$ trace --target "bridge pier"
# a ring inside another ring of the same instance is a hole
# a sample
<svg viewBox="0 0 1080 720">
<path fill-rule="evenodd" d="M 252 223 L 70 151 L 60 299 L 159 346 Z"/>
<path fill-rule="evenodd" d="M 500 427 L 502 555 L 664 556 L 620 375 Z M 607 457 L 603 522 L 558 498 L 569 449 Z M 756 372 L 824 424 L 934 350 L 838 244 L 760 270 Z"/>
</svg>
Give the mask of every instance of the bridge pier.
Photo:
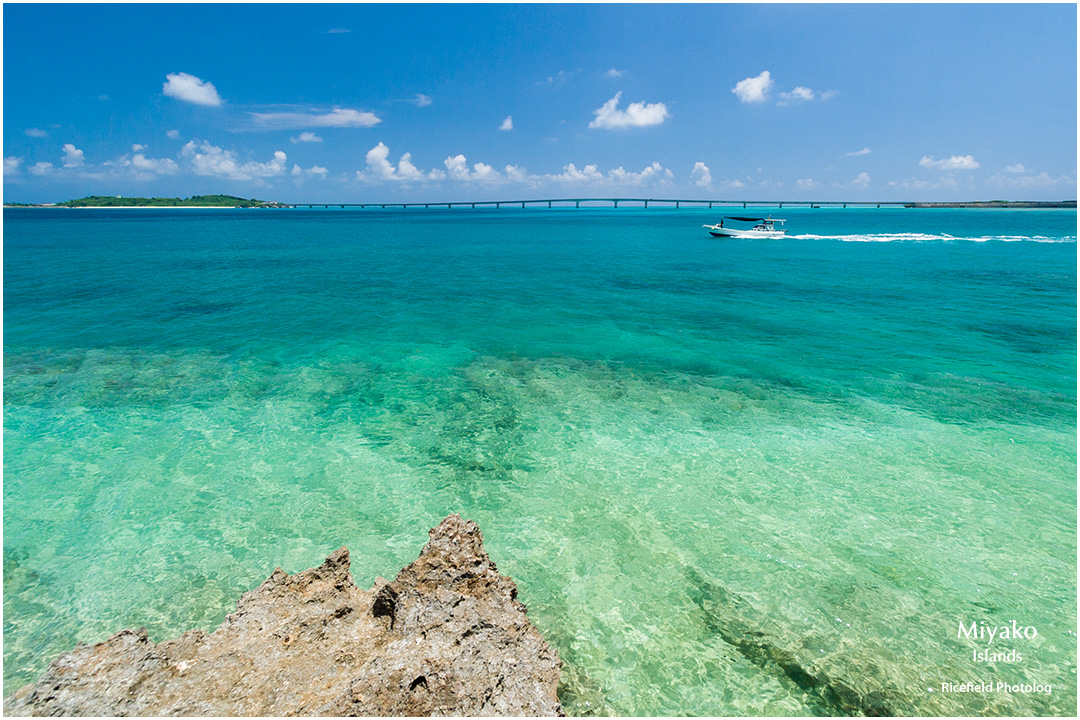
<svg viewBox="0 0 1080 720">
<path fill-rule="evenodd" d="M 647 209 L 649 201 L 647 200 L 645 200 L 644 203 L 644 208 Z"/>
<path fill-rule="evenodd" d="M 676 202 L 675 208 L 678 209 L 680 208 L 680 203 L 681 202 L 677 201 Z"/>
<path fill-rule="evenodd" d="M 613 202 L 614 204 L 614 208 L 618 208 L 618 200 L 614 200 Z"/>
<path fill-rule="evenodd" d="M 579 208 L 580 206 L 580 201 L 578 200 L 576 201 L 575 202 L 575 208 Z"/>
</svg>

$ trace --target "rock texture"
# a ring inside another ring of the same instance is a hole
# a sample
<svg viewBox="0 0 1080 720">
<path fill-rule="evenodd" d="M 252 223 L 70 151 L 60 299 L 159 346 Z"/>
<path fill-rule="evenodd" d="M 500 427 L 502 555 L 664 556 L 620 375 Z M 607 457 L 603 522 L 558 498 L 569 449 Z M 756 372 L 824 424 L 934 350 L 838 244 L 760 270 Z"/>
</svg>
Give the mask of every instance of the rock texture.
<svg viewBox="0 0 1080 720">
<path fill-rule="evenodd" d="M 347 715 L 421 715 L 516 716 L 563 715 L 556 693 L 561 661 L 526 617 L 513 580 L 500 574 L 482 546 L 482 535 L 476 524 L 452 514 L 429 533 L 430 539 L 415 562 L 403 569 L 392 583 L 378 578 L 370 591 L 360 590 L 350 579 L 348 550 L 339 548 L 320 566 L 290 576 L 278 568 L 260 587 L 243 595 L 234 611 L 212 635 L 196 629 L 156 645 L 148 639 L 145 629 L 123 631 L 97 645 L 81 645 L 55 660 L 38 682 L 24 687 L 4 700 L 4 715 L 209 715 L 224 716 Z"/>
</svg>

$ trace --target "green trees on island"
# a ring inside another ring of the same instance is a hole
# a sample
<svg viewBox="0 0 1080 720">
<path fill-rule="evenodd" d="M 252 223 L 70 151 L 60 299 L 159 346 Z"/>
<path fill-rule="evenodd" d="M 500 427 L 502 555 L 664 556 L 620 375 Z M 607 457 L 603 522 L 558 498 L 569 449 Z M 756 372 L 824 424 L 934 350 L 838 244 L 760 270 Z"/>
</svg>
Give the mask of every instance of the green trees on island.
<svg viewBox="0 0 1080 720">
<path fill-rule="evenodd" d="M 245 199 L 233 196 L 216 194 L 217 195 L 196 195 L 186 198 L 156 198 L 109 196 L 90 196 L 59 203 L 56 206 L 67 207 L 223 207 L 238 207 L 247 208 L 270 207 L 286 207 L 283 203 L 253 199 Z"/>
</svg>

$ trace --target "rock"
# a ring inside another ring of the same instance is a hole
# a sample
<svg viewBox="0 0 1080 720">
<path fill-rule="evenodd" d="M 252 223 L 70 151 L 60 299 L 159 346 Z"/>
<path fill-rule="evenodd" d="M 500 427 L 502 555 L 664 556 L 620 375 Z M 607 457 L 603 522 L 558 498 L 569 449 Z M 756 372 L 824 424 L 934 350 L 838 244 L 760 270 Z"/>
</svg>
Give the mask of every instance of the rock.
<svg viewBox="0 0 1080 720">
<path fill-rule="evenodd" d="M 418 558 L 389 583 L 379 578 L 372 589 L 364 592 L 351 581 L 347 548 L 336 550 L 322 565 L 290 576 L 278 568 L 260 587 L 241 596 L 236 609 L 212 635 L 195 629 L 174 639 L 152 644 L 145 630 L 124 630 L 97 645 L 82 645 L 56 659 L 38 681 L 22 688 L 4 700 L 4 715 L 200 715 L 223 716 L 346 715 L 405 715 L 530 716 L 563 715 L 556 691 L 561 666 L 558 657 L 528 620 L 513 580 L 500 574 L 484 550 L 479 526 L 454 514 L 429 532 L 430 539 Z"/>
</svg>

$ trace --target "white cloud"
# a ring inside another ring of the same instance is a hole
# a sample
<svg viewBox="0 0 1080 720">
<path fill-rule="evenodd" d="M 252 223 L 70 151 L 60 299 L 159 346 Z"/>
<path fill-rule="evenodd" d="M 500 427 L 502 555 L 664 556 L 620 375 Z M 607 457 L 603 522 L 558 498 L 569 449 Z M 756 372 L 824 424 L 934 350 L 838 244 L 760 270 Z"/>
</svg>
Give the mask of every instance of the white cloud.
<svg viewBox="0 0 1080 720">
<path fill-rule="evenodd" d="M 781 104 L 787 104 L 793 102 L 814 100 L 815 95 L 813 90 L 802 86 L 797 86 L 790 92 L 780 92 Z"/>
<path fill-rule="evenodd" d="M 937 189 L 941 186 L 927 181 L 923 181 L 913 177 L 899 181 L 889 181 L 888 186 L 893 188 L 921 190 L 926 189 Z"/>
<path fill-rule="evenodd" d="M 265 129 L 299 129 L 313 127 L 371 127 L 381 122 L 381 119 L 371 112 L 363 112 L 352 109 L 336 108 L 327 113 L 309 113 L 293 112 L 271 113 L 250 113 L 256 123 Z"/>
<path fill-rule="evenodd" d="M 262 163 L 252 161 L 240 164 L 235 153 L 212 145 L 206 141 L 202 141 L 201 145 L 196 145 L 195 141 L 189 141 L 183 148 L 180 155 L 189 161 L 193 172 L 198 175 L 207 176 L 217 176 L 235 180 L 250 180 L 283 175 L 285 171 L 286 155 L 283 151 L 276 151 L 272 160 Z"/>
<path fill-rule="evenodd" d="M 929 169 L 952 170 L 960 170 L 977 169 L 980 165 L 971 155 L 961 156 L 955 155 L 946 159 L 934 160 L 932 156 L 925 156 L 920 159 L 919 165 Z"/>
<path fill-rule="evenodd" d="M 31 137 L 40 138 L 47 136 L 47 131 L 37 128 L 28 128 L 24 131 L 27 136 Z"/>
<path fill-rule="evenodd" d="M 507 116 L 498 129 L 502 131 L 509 131 L 513 129 L 512 116 Z"/>
<path fill-rule="evenodd" d="M 222 101 L 214 85 L 208 81 L 204 81 L 197 77 L 186 73 L 167 74 L 167 80 L 163 86 L 163 94 L 187 102 L 207 106 L 220 106 Z"/>
<path fill-rule="evenodd" d="M 705 188 L 711 187 L 712 181 L 711 173 L 709 167 L 700 161 L 695 163 L 691 173 L 691 180 L 697 186 Z"/>
<path fill-rule="evenodd" d="M 648 103 L 640 102 L 630 104 L 625 111 L 618 109 L 621 91 L 595 111 L 596 118 L 589 123 L 589 128 L 610 129 L 628 127 L 642 127 L 660 124 L 669 116 L 664 103 Z"/>
<path fill-rule="evenodd" d="M 327 34 L 346 34 L 351 33 L 351 30 L 344 28 L 334 28 L 327 31 Z"/>
<path fill-rule="evenodd" d="M 40 176 L 49 174 L 55 169 L 51 162 L 39 162 L 29 168 L 29 173 Z"/>
<path fill-rule="evenodd" d="M 673 175 L 670 170 L 666 170 L 658 162 L 654 162 L 649 166 L 637 173 L 626 171 L 621 166 L 608 172 L 608 179 L 617 184 L 641 186 L 657 181 L 661 184 L 672 179 Z"/>
<path fill-rule="evenodd" d="M 448 156 L 444 161 L 447 176 L 450 180 L 495 183 L 502 182 L 504 178 L 492 166 L 479 162 L 474 164 L 470 170 L 464 155 L 459 154 L 455 156 Z"/>
<path fill-rule="evenodd" d="M 749 77 L 737 83 L 732 92 L 737 95 L 740 101 L 746 103 L 756 103 L 766 101 L 769 90 L 773 84 L 769 71 L 765 70 L 756 77 Z"/>
<path fill-rule="evenodd" d="M 180 136 L 180 131 L 173 129 L 166 132 L 167 137 L 171 139 L 178 139 Z"/>
<path fill-rule="evenodd" d="M 720 183 L 720 187 L 724 189 L 740 189 L 745 187 L 745 183 L 738 179 L 732 179 L 734 180 L 724 181 Z"/>
<path fill-rule="evenodd" d="M 578 170 L 574 164 L 571 163 L 563 167 L 563 172 L 555 175 L 549 174 L 544 176 L 545 179 L 557 182 L 573 183 L 594 182 L 603 180 L 603 176 L 598 170 L 598 166 L 594 164 L 586 165 L 582 170 Z"/>
<path fill-rule="evenodd" d="M 7 177 L 19 175 L 23 164 L 23 159 L 15 156 L 4 157 L 4 164 L 3 175 Z"/>
<path fill-rule="evenodd" d="M 867 172 L 862 172 L 852 180 L 850 184 L 855 187 L 861 189 L 867 188 L 870 182 L 870 177 Z"/>
<path fill-rule="evenodd" d="M 384 143 L 380 142 L 366 154 L 366 169 L 362 172 L 356 172 L 357 179 L 367 182 L 406 182 L 411 181 L 434 180 L 443 177 L 441 171 L 433 171 L 425 173 L 416 167 L 412 162 L 410 153 L 403 153 L 396 167 L 388 161 L 389 149 Z"/>
<path fill-rule="evenodd" d="M 133 144 L 132 147 L 132 152 L 140 152 L 146 149 L 146 146 L 141 144 Z"/>
<path fill-rule="evenodd" d="M 1021 163 L 1017 163 L 1017 164 L 1005 167 L 1006 172 L 1017 174 L 1021 174 L 1025 172 L 1025 166 Z"/>
<path fill-rule="evenodd" d="M 1076 186 L 1076 179 L 1063 175 L 1056 178 L 1051 177 L 1047 172 L 1043 171 L 1037 175 L 1026 176 L 1013 174 L 1008 176 L 998 173 L 986 179 L 986 183 L 991 186 L 999 188 L 1018 188 L 1022 189 L 1059 186 Z"/>
<path fill-rule="evenodd" d="M 322 167 L 315 165 L 308 169 L 303 169 L 295 163 L 290 174 L 294 177 L 315 177 L 324 178 L 328 173 L 327 168 Z"/>
<path fill-rule="evenodd" d="M 800 179 L 796 181 L 796 184 L 799 188 L 804 190 L 817 188 L 819 184 L 810 178 L 806 179 Z"/>
<path fill-rule="evenodd" d="M 433 101 L 431 97 L 423 94 L 417 93 L 412 101 L 417 107 L 424 107 L 432 104 Z"/>
<path fill-rule="evenodd" d="M 173 175 L 179 173 L 179 167 L 176 162 L 168 158 L 156 159 L 147 157 L 142 153 L 136 152 L 131 158 L 131 165 L 136 171 L 145 175 Z"/>
<path fill-rule="evenodd" d="M 828 90 L 818 94 L 819 99 L 824 100 L 828 100 L 838 95 L 838 92 L 834 90 Z"/>
<path fill-rule="evenodd" d="M 860 150 L 845 153 L 844 157 L 853 157 L 866 155 L 871 154 L 871 148 L 865 147 Z"/>
<path fill-rule="evenodd" d="M 305 131 L 300 133 L 298 137 L 290 138 L 290 141 L 295 144 L 300 143 L 319 143 L 323 142 L 323 138 L 310 131 Z"/>
<path fill-rule="evenodd" d="M 608 77 L 613 78 L 618 78 L 623 76 L 624 72 L 619 70 L 615 68 L 611 68 L 604 74 Z"/>
<path fill-rule="evenodd" d="M 536 178 L 530 176 L 526 170 L 516 165 L 507 165 L 504 169 L 505 174 L 508 181 L 516 183 L 524 183 L 535 184 Z"/>
<path fill-rule="evenodd" d="M 64 158 L 64 167 L 68 168 L 81 167 L 84 163 L 84 155 L 83 151 L 77 148 L 72 143 L 68 143 L 63 146 Z"/>
</svg>

